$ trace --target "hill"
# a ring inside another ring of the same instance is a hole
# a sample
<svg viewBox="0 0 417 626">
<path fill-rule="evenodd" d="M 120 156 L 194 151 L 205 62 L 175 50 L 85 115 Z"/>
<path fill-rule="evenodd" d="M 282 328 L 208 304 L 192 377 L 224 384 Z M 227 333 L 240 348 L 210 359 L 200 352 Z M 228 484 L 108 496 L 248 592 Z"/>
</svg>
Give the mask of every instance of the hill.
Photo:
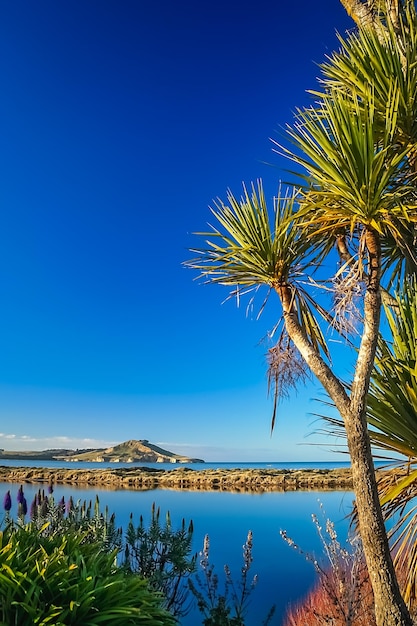
<svg viewBox="0 0 417 626">
<path fill-rule="evenodd" d="M 107 448 L 87 449 L 79 450 L 57 449 L 41 451 L 10 451 L 0 450 L 0 459 L 33 460 L 59 460 L 69 462 L 81 461 L 84 462 L 112 462 L 135 463 L 139 462 L 148 463 L 162 462 L 177 463 L 185 463 L 204 462 L 203 460 L 188 457 L 165 450 L 151 443 L 147 440 L 130 440 L 112 447 Z"/>
</svg>

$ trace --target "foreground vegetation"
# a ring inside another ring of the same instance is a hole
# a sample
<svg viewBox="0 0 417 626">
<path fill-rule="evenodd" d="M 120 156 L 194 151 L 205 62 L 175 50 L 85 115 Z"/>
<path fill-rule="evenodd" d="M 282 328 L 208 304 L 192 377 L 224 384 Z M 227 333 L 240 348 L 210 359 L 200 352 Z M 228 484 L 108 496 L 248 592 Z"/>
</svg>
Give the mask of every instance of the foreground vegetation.
<svg viewBox="0 0 417 626">
<path fill-rule="evenodd" d="M 39 490 L 29 508 L 22 487 L 18 490 L 16 499 L 9 490 L 4 497 L 5 516 L 0 533 L 0 625 L 28 626 L 32 624 L 64 626 L 71 625 L 86 626 L 99 624 L 161 626 L 177 625 L 193 606 L 200 611 L 202 626 L 247 626 L 247 609 L 258 578 L 252 574 L 252 532 L 248 533 L 243 549 L 243 563 L 237 578 L 227 565 L 223 567 L 223 583 L 210 558 L 210 541 L 207 535 L 199 555 L 192 553 L 193 524 L 183 522 L 178 529 L 173 528 L 169 512 L 163 519 L 157 506 L 152 506 L 150 524 L 145 524 L 142 515 L 136 525 L 132 515 L 124 531 L 116 526 L 115 516 L 100 510 L 98 497 L 93 503 L 55 500 L 51 484 L 48 495 Z M 323 546 L 323 556 L 304 554 L 286 532 L 281 532 L 283 539 L 311 562 L 317 573 L 317 583 L 299 603 L 289 607 L 283 626 L 376 626 L 373 593 L 359 537 L 353 533 L 344 547 L 340 543 L 333 525 L 322 512 L 322 518 L 312 515 Z M 256 626 L 266 626 L 274 623 L 274 606 L 261 608 Z M 397 570 L 402 591 L 408 585 L 408 578 L 403 567 Z M 413 616 L 416 612 L 413 600 L 409 605 Z M 11 510 L 16 509 L 17 504 L 16 516 L 11 518 Z"/>
<path fill-rule="evenodd" d="M 35 624 L 61 626 L 93 626 L 97 624 L 159 626 L 172 626 L 188 613 L 194 601 L 201 613 L 204 626 L 245 626 L 245 615 L 249 598 L 256 584 L 256 578 L 250 575 L 252 560 L 252 537 L 250 532 L 243 548 L 243 563 L 240 579 L 235 581 L 227 567 L 225 585 L 222 590 L 219 578 L 209 560 L 209 537 L 205 538 L 203 549 L 199 556 L 192 553 L 193 525 L 183 522 L 179 529 L 173 529 L 169 513 L 162 519 L 158 508 L 153 506 L 149 525 L 145 524 L 142 515 L 136 526 L 132 515 L 125 531 L 116 527 L 115 515 L 101 510 L 97 497 L 94 504 L 61 499 L 56 503 L 51 484 L 48 494 L 40 490 L 29 507 L 22 487 L 17 492 L 17 516 L 11 517 L 14 499 L 9 489 L 4 498 L 5 517 L 0 535 L 0 626 L 27 626 Z M 263 623 L 268 624 L 273 614 L 272 608 Z"/>
<path fill-rule="evenodd" d="M 114 518 L 108 519 L 100 513 L 97 505 L 94 515 L 86 504 L 74 506 L 71 499 L 67 505 L 62 501 L 55 505 L 53 498 L 39 493 L 30 507 L 30 521 L 26 522 L 27 506 L 22 487 L 18 493 L 18 520 L 12 520 L 9 513 L 12 505 L 10 491 L 5 495 L 4 505 L 6 515 L 0 535 L 0 625 L 5 626 L 31 626 L 104 625 L 124 626 L 137 624 L 143 626 L 172 626 L 176 623 L 173 615 L 165 608 L 163 595 L 155 591 L 145 577 L 130 575 L 128 569 L 118 564 L 120 533 L 114 526 Z"/>
<path fill-rule="evenodd" d="M 116 626 L 138 625 L 151 626 L 175 624 L 175 619 L 163 608 L 160 596 L 150 590 L 146 580 L 128 575 L 115 565 L 115 553 L 100 550 L 96 542 L 86 542 L 84 533 L 74 530 L 65 534 L 44 534 L 31 526 L 16 527 L 9 525 L 0 535 L 0 616 L 2 624 L 25 626 L 54 624 L 53 626 L 110 624 Z"/>
</svg>

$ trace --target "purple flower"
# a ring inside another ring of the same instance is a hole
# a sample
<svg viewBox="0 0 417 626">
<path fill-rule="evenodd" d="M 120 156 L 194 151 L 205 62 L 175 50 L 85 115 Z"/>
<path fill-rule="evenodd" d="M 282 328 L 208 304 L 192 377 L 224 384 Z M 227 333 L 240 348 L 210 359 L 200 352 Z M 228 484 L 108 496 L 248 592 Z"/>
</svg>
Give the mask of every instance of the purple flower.
<svg viewBox="0 0 417 626">
<path fill-rule="evenodd" d="M 8 490 L 4 498 L 3 506 L 5 511 L 8 512 L 11 510 L 12 504 L 10 490 Z"/>
<path fill-rule="evenodd" d="M 68 515 L 71 511 L 73 511 L 75 507 L 74 505 L 74 502 L 72 497 L 71 495 L 69 499 L 67 502 L 66 507 Z"/>
<path fill-rule="evenodd" d="M 48 487 L 48 493 L 51 494 L 52 494 L 54 490 L 53 489 L 53 482 L 51 481 Z"/>
<path fill-rule="evenodd" d="M 66 506 L 64 497 L 63 495 L 61 499 L 59 502 L 58 506 L 60 514 L 60 516 L 63 516 L 65 514 Z"/>
<path fill-rule="evenodd" d="M 24 517 L 27 513 L 27 502 L 25 497 L 24 496 L 22 500 L 19 504 L 18 509 L 18 515 L 22 517 Z"/>
<path fill-rule="evenodd" d="M 40 508 L 40 512 L 42 517 L 46 517 L 48 515 L 49 509 L 49 503 L 48 498 L 49 497 L 45 496 L 42 501 Z"/>
<path fill-rule="evenodd" d="M 24 498 L 24 494 L 22 484 L 19 488 L 17 496 L 17 501 L 20 505 L 22 503 Z"/>
<path fill-rule="evenodd" d="M 30 508 L 30 514 L 31 520 L 34 520 L 37 515 L 37 510 L 38 504 L 37 499 L 37 495 L 35 495 Z"/>
</svg>

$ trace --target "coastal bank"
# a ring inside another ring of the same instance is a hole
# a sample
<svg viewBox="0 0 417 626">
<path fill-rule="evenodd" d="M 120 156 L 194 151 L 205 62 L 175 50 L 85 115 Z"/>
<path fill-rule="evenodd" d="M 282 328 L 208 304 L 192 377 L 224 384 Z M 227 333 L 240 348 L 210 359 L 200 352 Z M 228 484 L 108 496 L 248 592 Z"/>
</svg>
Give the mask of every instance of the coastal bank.
<svg viewBox="0 0 417 626">
<path fill-rule="evenodd" d="M 28 483 L 41 486 L 67 484 L 88 487 L 97 487 L 117 490 L 121 489 L 140 490 L 163 489 L 213 491 L 246 492 L 256 493 L 278 491 L 311 490 L 338 490 L 349 491 L 353 488 L 350 468 L 328 469 L 218 469 L 196 470 L 186 467 L 181 467 L 169 470 L 142 467 L 94 469 L 63 469 L 36 467 L 18 467 L 0 466 L 0 481 L 23 484 Z"/>
</svg>

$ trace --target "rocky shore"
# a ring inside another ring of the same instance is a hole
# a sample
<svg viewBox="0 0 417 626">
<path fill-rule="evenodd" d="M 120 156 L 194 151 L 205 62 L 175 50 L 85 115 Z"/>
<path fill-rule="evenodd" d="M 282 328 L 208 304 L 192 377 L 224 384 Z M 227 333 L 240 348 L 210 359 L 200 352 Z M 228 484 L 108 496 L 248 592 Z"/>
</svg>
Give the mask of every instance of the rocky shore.
<svg viewBox="0 0 417 626">
<path fill-rule="evenodd" d="M 0 482 L 29 483 L 43 485 L 53 484 L 57 485 L 62 484 L 113 489 L 149 490 L 159 488 L 209 491 L 260 492 L 306 490 L 352 490 L 351 472 L 349 468 L 312 470 L 292 469 L 244 469 L 194 470 L 186 467 L 166 470 L 142 467 L 101 469 L 57 469 L 25 467 L 10 467 L 0 466 Z"/>
</svg>

